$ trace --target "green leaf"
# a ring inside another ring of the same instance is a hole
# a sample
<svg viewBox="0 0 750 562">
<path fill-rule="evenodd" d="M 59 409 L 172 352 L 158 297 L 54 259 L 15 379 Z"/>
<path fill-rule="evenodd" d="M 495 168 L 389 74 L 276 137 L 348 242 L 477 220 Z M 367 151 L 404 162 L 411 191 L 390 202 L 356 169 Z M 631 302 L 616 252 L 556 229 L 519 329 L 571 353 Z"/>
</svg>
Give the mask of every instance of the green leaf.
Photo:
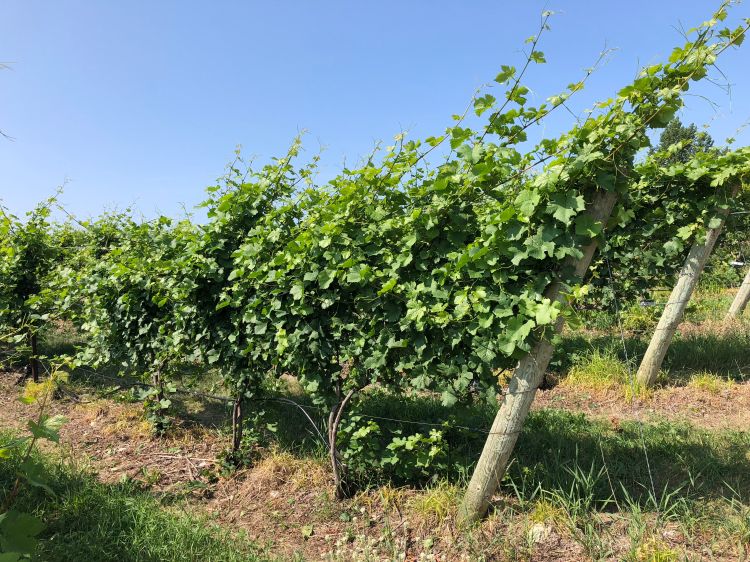
<svg viewBox="0 0 750 562">
<path fill-rule="evenodd" d="M 516 70 L 513 66 L 501 65 L 501 71 L 495 78 L 495 82 L 502 84 L 510 80 L 515 74 Z"/>
<path fill-rule="evenodd" d="M 397 278 L 390 278 L 387 282 L 383 284 L 382 288 L 378 291 L 378 295 L 381 296 L 386 293 L 387 293 L 393 289 L 396 285 L 398 281 Z"/>
<path fill-rule="evenodd" d="M 441 401 L 443 406 L 450 407 L 454 406 L 458 400 L 457 396 L 450 390 L 444 390 L 441 395 Z"/>
<path fill-rule="evenodd" d="M 347 282 L 352 283 L 356 283 L 361 281 L 362 277 L 359 270 L 355 269 L 351 269 L 347 274 L 346 278 Z"/>
<path fill-rule="evenodd" d="M 296 300 L 301 300 L 304 295 L 304 284 L 300 282 L 296 282 L 290 290 L 290 295 Z"/>
<path fill-rule="evenodd" d="M 27 426 L 34 437 L 49 440 L 56 443 L 59 442 L 59 429 L 68 419 L 61 415 L 56 415 L 49 417 L 43 417 L 41 423 L 38 423 L 33 420 L 28 421 Z"/>
<path fill-rule="evenodd" d="M 554 323 L 557 318 L 559 311 L 554 305 L 550 299 L 544 299 L 544 301 L 538 305 L 535 314 L 535 318 L 537 325 L 546 325 Z"/>
<path fill-rule="evenodd" d="M 20 465 L 20 473 L 30 485 L 43 489 L 51 495 L 55 495 L 53 490 L 49 485 L 46 473 L 43 466 L 29 459 L 28 459 Z"/>
<path fill-rule="evenodd" d="M 547 211 L 552 213 L 553 217 L 564 224 L 569 225 L 572 218 L 585 208 L 585 201 L 582 195 L 576 195 L 570 192 L 556 193 L 552 195 L 550 203 L 547 206 Z"/>
<path fill-rule="evenodd" d="M 528 216 L 532 215 L 536 207 L 541 202 L 541 196 L 537 190 L 528 189 L 521 192 L 516 198 L 514 203 L 522 214 Z"/>
<path fill-rule="evenodd" d="M 575 224 L 575 231 L 577 235 L 593 238 L 599 235 L 602 231 L 602 225 L 600 222 L 596 221 L 588 214 L 583 214 L 576 217 Z"/>
<path fill-rule="evenodd" d="M 484 112 L 493 107 L 496 101 L 495 97 L 489 94 L 483 96 L 478 98 L 474 102 L 474 109 L 477 116 L 481 116 Z"/>
<path fill-rule="evenodd" d="M 541 51 L 533 51 L 530 55 L 530 60 L 536 63 L 547 63 L 546 59 L 544 55 Z"/>
<path fill-rule="evenodd" d="M 332 269 L 323 269 L 318 275 L 318 280 L 319 286 L 323 289 L 329 288 L 336 276 L 336 271 Z"/>
<path fill-rule="evenodd" d="M 9 554 L 13 554 L 30 555 L 34 553 L 38 542 L 36 537 L 44 528 L 44 524 L 37 518 L 29 514 L 13 510 L 0 514 L 0 539 L 2 542 L 2 549 Z M 8 558 L 10 561 L 14 558 Z"/>
<path fill-rule="evenodd" d="M 517 316 L 510 319 L 506 328 L 506 333 L 512 342 L 522 342 L 528 337 L 535 323 L 531 320 L 528 320 L 521 316 Z"/>
</svg>

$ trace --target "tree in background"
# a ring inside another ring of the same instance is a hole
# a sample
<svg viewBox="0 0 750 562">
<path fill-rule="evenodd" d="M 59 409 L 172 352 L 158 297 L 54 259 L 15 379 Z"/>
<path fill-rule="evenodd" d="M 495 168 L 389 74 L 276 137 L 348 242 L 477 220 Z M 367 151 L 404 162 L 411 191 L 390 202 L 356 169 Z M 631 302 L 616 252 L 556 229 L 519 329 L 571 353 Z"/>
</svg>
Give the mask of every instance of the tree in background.
<svg viewBox="0 0 750 562">
<path fill-rule="evenodd" d="M 699 130 L 693 122 L 688 126 L 684 126 L 678 117 L 674 117 L 666 126 L 660 136 L 658 145 L 652 148 L 649 153 L 651 155 L 659 153 L 670 153 L 661 160 L 662 165 L 668 165 L 676 163 L 687 163 L 696 154 L 710 151 L 713 147 L 714 141 L 710 134 Z"/>
</svg>

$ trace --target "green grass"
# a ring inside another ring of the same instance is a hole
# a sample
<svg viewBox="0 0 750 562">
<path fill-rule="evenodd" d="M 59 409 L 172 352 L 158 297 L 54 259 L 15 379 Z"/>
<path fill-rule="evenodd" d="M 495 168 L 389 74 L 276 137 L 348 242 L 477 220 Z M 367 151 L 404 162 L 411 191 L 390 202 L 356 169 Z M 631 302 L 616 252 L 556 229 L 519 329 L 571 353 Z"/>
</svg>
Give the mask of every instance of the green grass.
<svg viewBox="0 0 750 562">
<path fill-rule="evenodd" d="M 671 422 L 645 423 L 624 420 L 615 427 L 607 421 L 599 421 L 577 413 L 551 409 L 530 412 L 514 454 L 515 458 L 503 483 L 504 490 L 517 493 L 525 500 L 533 501 L 536 488 L 552 491 L 569 491 L 576 482 L 576 469 L 603 471 L 592 490 L 593 503 L 598 509 L 605 507 L 614 499 L 621 502 L 629 498 L 646 508 L 655 497 L 678 490 L 686 497 L 723 498 L 733 489 L 742 491 L 741 502 L 750 501 L 750 435 L 743 432 L 706 430 L 684 423 Z M 460 427 L 489 428 L 496 410 L 484 405 L 446 408 L 437 399 L 426 397 L 396 397 L 381 391 L 363 394 L 357 409 L 360 414 L 414 421 L 415 425 L 377 420 L 384 431 L 400 429 L 405 432 L 429 431 L 431 424 L 445 424 L 448 459 L 448 467 L 425 486 L 444 480 L 462 486 L 470 474 L 486 438 L 485 433 Z M 299 456 L 320 455 L 322 450 L 312 437 L 302 435 L 300 428 L 304 418 L 292 408 L 280 406 L 267 407 L 267 412 L 278 425 L 279 445 Z M 376 486 L 392 483 L 386 475 L 371 471 L 367 485 Z"/>
<path fill-rule="evenodd" d="M 734 383 L 731 379 L 727 380 L 711 373 L 698 373 L 692 376 L 688 384 L 690 387 L 713 394 L 718 394 L 723 391 L 730 389 Z"/>
<path fill-rule="evenodd" d="M 721 324 L 712 323 L 700 330 L 692 329 L 683 333 L 678 330 L 669 348 L 662 367 L 665 374 L 659 381 L 672 385 L 687 385 L 695 375 L 708 373 L 722 379 L 740 382 L 750 378 L 750 323 L 740 322 L 724 329 Z M 618 365 L 627 365 L 626 360 L 630 361 L 631 369 L 635 370 L 649 343 L 650 331 L 642 334 L 628 332 L 623 335 L 614 328 L 607 333 L 566 332 L 555 352 L 551 367 L 560 380 L 570 376 L 586 378 L 589 383 L 595 383 L 597 372 L 606 378 L 605 369 L 613 368 L 616 376 L 622 370 Z M 602 386 L 606 386 L 606 381 L 602 381 Z"/>
<path fill-rule="evenodd" d="M 612 349 L 594 349 L 573 365 L 563 380 L 563 384 L 576 386 L 585 388 L 606 389 L 624 385 L 630 381 L 630 373 L 627 366 Z"/>
<path fill-rule="evenodd" d="M 245 562 L 269 560 L 263 551 L 243 534 L 212 524 L 204 517 L 189 513 L 191 507 L 186 504 L 163 505 L 154 497 L 133 482 L 126 482 L 116 485 L 105 485 L 98 482 L 93 476 L 71 468 L 63 463 L 37 456 L 37 461 L 42 462 L 49 477 L 54 496 L 36 488 L 24 487 L 14 508 L 33 514 L 45 522 L 45 526 L 37 552 L 33 560 L 54 562 L 111 561 L 123 562 L 138 561 L 188 561 Z M 0 461 L 0 502 L 12 485 L 15 459 Z M 9 438 L 8 433 L 0 435 L 0 443 Z"/>
<path fill-rule="evenodd" d="M 679 382 L 687 382 L 694 374 L 706 372 L 728 379 L 738 381 L 746 380 L 750 372 L 750 329 L 747 324 L 741 324 L 736 327 L 723 333 L 707 330 L 703 332 L 677 336 L 672 343 L 665 359 L 664 369 L 669 371 L 673 378 Z"/>
</svg>

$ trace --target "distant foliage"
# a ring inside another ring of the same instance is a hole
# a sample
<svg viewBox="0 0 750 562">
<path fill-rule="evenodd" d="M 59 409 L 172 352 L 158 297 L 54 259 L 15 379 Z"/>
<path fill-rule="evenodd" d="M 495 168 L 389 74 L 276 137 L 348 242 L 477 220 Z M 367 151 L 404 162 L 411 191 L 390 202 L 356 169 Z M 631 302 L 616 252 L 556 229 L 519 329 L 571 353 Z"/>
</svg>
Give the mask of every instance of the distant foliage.
<svg viewBox="0 0 750 562">
<path fill-rule="evenodd" d="M 706 234 L 706 230 L 721 223 L 719 212 L 745 208 L 742 203 L 747 200 L 747 194 L 742 193 L 735 199 L 730 198 L 731 190 L 747 181 L 750 176 L 750 149 L 744 148 L 722 154 L 700 153 L 687 162 L 677 162 L 665 167 L 660 153 L 656 153 L 634 169 L 637 177 L 618 210 L 618 224 L 608 231 L 604 245 L 590 272 L 590 279 L 595 289 L 590 302 L 602 306 L 610 306 L 614 298 L 625 300 L 651 297 L 650 291 L 659 288 L 670 287 L 683 265 L 692 244 Z M 730 220 L 719 248 L 729 248 L 738 237 L 745 240 L 747 231 L 737 227 L 736 221 Z M 728 252 L 719 250 L 725 260 Z"/>
<path fill-rule="evenodd" d="M 651 149 L 650 154 L 660 165 L 665 166 L 678 163 L 686 163 L 698 154 L 711 152 L 714 145 L 714 140 L 707 132 L 698 130 L 695 124 L 684 126 L 676 116 L 666 126 L 660 136 L 658 145 Z"/>
</svg>

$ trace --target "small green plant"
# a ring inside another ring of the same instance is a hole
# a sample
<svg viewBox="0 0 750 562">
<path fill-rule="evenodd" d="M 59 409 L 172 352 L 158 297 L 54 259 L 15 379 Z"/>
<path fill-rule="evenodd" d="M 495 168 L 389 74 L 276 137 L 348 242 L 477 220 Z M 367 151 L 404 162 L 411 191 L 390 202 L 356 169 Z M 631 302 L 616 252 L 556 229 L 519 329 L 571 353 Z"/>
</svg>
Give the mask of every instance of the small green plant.
<svg viewBox="0 0 750 562">
<path fill-rule="evenodd" d="M 638 333 L 650 332 L 657 324 L 663 307 L 654 306 L 644 301 L 644 303 L 634 304 L 626 308 L 622 313 L 622 326 L 625 330 Z"/>
<path fill-rule="evenodd" d="M 272 435 L 277 432 L 277 424 L 266 422 L 266 413 L 263 409 L 254 412 L 253 416 L 242 420 L 242 436 L 239 448 L 227 448 L 220 454 L 218 459 L 221 472 L 228 475 L 241 467 L 250 466 L 260 458 L 260 448 L 268 444 Z"/>
<path fill-rule="evenodd" d="M 636 549 L 636 560 L 639 562 L 676 562 L 680 559 L 678 551 L 670 547 L 663 542 L 655 538 L 651 538 Z"/>
<path fill-rule="evenodd" d="M 535 502 L 528 516 L 529 520 L 533 523 L 543 523 L 561 521 L 564 516 L 564 511 L 557 505 L 553 504 L 549 499 L 541 498 Z"/>
<path fill-rule="evenodd" d="M 439 481 L 438 483 L 425 489 L 411 499 L 408 503 L 409 507 L 416 513 L 425 518 L 435 518 L 440 522 L 444 521 L 450 514 L 454 512 L 460 499 L 461 489 L 457 486 L 446 481 Z"/>
<path fill-rule="evenodd" d="M 164 434 L 172 424 L 172 418 L 169 414 L 172 402 L 166 395 L 176 393 L 176 388 L 172 383 L 168 383 L 159 387 L 146 387 L 139 389 L 137 393 L 138 399 L 144 403 L 145 417 L 150 424 L 155 434 L 160 435 Z"/>
<path fill-rule="evenodd" d="M 391 477 L 403 482 L 425 481 L 448 468 L 448 445 L 443 430 L 434 428 L 428 431 L 405 434 L 399 429 L 387 432 L 375 421 L 358 415 L 352 415 L 341 429 L 339 435 L 342 445 L 342 456 L 351 471 L 362 474 L 372 474 L 372 469 L 378 470 L 386 477 Z"/>
<path fill-rule="evenodd" d="M 67 374 L 59 369 L 53 369 L 51 375 L 43 382 L 28 381 L 20 398 L 23 403 L 37 405 L 37 416 L 27 422 L 28 434 L 12 439 L 0 447 L 0 458 L 5 462 L 17 462 L 16 477 L 0 508 L 0 561 L 10 562 L 33 556 L 37 543 L 36 537 L 44 528 L 43 522 L 31 514 L 15 510 L 14 505 L 23 484 L 43 489 L 52 495 L 54 493 L 48 482 L 44 467 L 32 457 L 39 440 L 47 440 L 55 443 L 59 442 L 59 429 L 68 420 L 60 415 L 48 416 L 47 410 L 53 394 L 60 383 L 67 379 Z"/>
<path fill-rule="evenodd" d="M 741 271 L 731 265 L 724 256 L 717 254 L 710 259 L 699 281 L 699 287 L 702 292 L 716 294 L 720 294 L 726 290 L 726 288 L 739 285 L 742 281 Z"/>
</svg>

